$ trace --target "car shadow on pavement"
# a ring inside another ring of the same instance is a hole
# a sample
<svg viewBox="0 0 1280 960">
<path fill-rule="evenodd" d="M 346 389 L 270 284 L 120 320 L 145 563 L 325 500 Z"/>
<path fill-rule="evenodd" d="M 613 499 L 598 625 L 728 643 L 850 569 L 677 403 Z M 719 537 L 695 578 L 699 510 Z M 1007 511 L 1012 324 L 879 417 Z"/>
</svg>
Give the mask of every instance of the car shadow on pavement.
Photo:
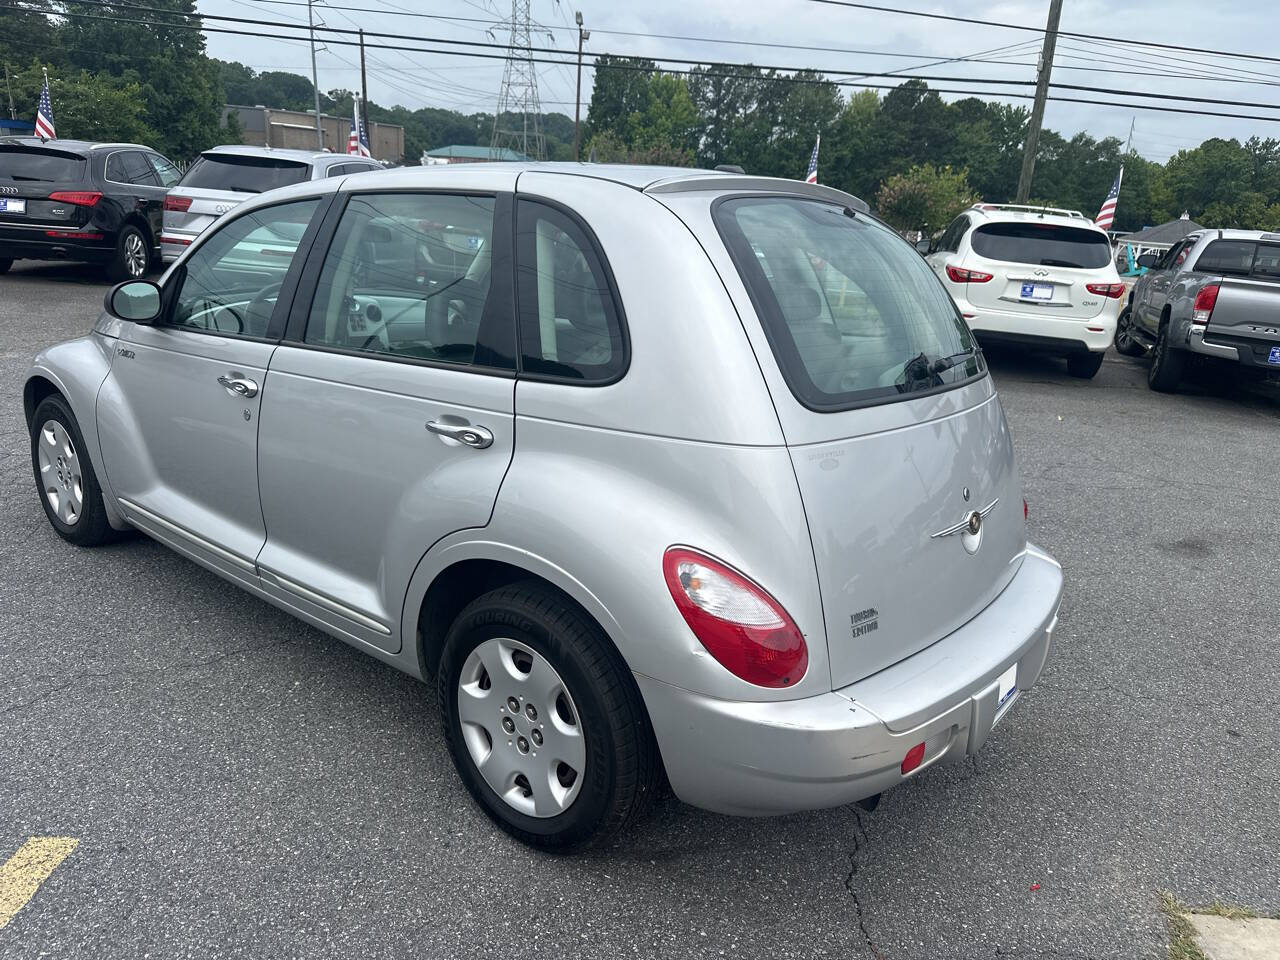
<svg viewBox="0 0 1280 960">
<path fill-rule="evenodd" d="M 106 287 L 111 285 L 102 268 L 99 264 L 62 261 L 15 261 L 8 272 L 0 277 L 0 286 L 15 281 L 51 282 Z M 158 274 L 149 274 L 153 279 Z"/>
</svg>

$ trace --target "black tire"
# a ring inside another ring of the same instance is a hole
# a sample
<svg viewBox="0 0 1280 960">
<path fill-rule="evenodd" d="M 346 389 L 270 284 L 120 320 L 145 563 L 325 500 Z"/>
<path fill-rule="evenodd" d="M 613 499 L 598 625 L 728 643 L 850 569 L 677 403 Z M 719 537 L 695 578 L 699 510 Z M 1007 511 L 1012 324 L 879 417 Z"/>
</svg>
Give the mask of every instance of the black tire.
<svg viewBox="0 0 1280 960">
<path fill-rule="evenodd" d="M 77 421 L 65 399 L 61 395 L 51 394 L 38 405 L 31 423 L 31 457 L 37 492 L 50 524 L 61 538 L 73 544 L 84 547 L 97 546 L 117 539 L 118 533 L 109 525 L 100 487 Z M 68 438 L 77 470 L 70 484 L 62 485 L 58 476 L 59 464 L 53 466 L 47 474 L 42 471 L 41 458 L 42 434 L 48 424 L 59 425 L 52 428 L 59 445 Z M 46 491 L 46 480 L 60 496 L 67 496 L 77 480 L 81 496 L 81 508 L 75 518 L 69 522 L 58 515 Z M 58 428 L 65 432 L 65 438 L 57 435 Z"/>
<path fill-rule="evenodd" d="M 659 755 L 644 704 L 627 667 L 600 627 L 560 593 L 532 579 L 497 589 L 474 600 L 457 616 L 446 637 L 438 675 L 438 696 L 444 736 L 459 775 L 477 803 L 507 833 L 526 844 L 552 852 L 571 853 L 602 843 L 645 814 L 659 789 L 661 779 Z M 558 673 L 575 706 L 585 746 L 586 767 L 578 793 L 561 814 L 539 818 L 516 810 L 489 785 L 475 763 L 463 736 L 458 694 L 463 668 L 472 652 L 486 641 L 500 638 L 513 640 L 534 650 Z"/>
<path fill-rule="evenodd" d="M 0 258 L 0 275 L 7 273 L 11 267 L 14 261 L 10 258 Z"/>
<path fill-rule="evenodd" d="M 1173 348 L 1168 339 L 1168 322 L 1161 325 L 1156 345 L 1152 352 L 1152 364 L 1148 371 L 1148 381 L 1150 388 L 1156 391 L 1170 393 L 1176 392 L 1182 379 L 1186 363 L 1186 352 Z"/>
<path fill-rule="evenodd" d="M 1083 379 L 1090 379 L 1094 377 L 1102 366 L 1104 354 L 1100 352 L 1088 352 L 1090 353 L 1073 354 L 1067 357 L 1067 369 L 1070 376 Z"/>
<path fill-rule="evenodd" d="M 120 231 L 114 256 L 105 269 L 107 277 L 113 283 L 144 278 L 151 267 L 151 253 L 147 236 L 136 226 L 127 223 Z"/>
<path fill-rule="evenodd" d="M 1118 353 L 1131 357 L 1140 357 L 1146 354 L 1146 348 L 1143 343 L 1139 341 L 1133 331 L 1132 306 L 1126 306 L 1119 316 L 1114 342 L 1114 346 Z"/>
</svg>

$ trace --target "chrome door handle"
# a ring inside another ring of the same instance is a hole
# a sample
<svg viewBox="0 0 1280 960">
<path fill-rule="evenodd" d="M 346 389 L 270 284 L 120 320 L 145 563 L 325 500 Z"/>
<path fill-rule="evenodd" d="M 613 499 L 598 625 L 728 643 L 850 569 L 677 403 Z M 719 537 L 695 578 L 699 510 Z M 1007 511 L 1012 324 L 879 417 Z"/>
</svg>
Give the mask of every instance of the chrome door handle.
<svg viewBox="0 0 1280 960">
<path fill-rule="evenodd" d="M 258 384 L 254 381 L 247 378 L 222 375 L 217 378 L 218 383 L 234 395 L 245 398 L 252 398 L 258 394 Z"/>
<path fill-rule="evenodd" d="M 428 421 L 426 427 L 429 431 L 438 435 L 448 438 L 477 449 L 489 448 L 494 443 L 494 436 L 487 428 L 477 425 L 447 423 L 439 421 Z"/>
</svg>

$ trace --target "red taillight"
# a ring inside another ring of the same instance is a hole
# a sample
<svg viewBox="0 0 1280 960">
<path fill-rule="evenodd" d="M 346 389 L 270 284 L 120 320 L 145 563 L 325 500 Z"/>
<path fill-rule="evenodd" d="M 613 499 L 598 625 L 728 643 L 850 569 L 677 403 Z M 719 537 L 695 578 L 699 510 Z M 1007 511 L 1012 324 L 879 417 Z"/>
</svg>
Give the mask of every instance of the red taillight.
<svg viewBox="0 0 1280 960">
<path fill-rule="evenodd" d="M 187 212 L 192 204 L 193 198 L 187 197 L 168 195 L 163 202 L 163 211 Z"/>
<path fill-rule="evenodd" d="M 1029 509 L 1028 504 L 1025 498 L 1023 499 L 1024 513 L 1024 521 L 1029 518 Z"/>
<path fill-rule="evenodd" d="M 923 759 L 926 745 L 923 741 L 910 749 L 905 756 L 901 764 L 901 773 L 905 776 L 917 768 L 921 763 Z"/>
<path fill-rule="evenodd" d="M 102 193 L 95 191 L 58 191 L 50 194 L 49 199 L 52 201 L 65 202 L 73 205 L 93 207 L 102 199 Z"/>
<path fill-rule="evenodd" d="M 671 547 L 663 556 L 663 572 L 671 595 L 692 632 L 717 661 L 736 676 L 752 684 L 767 687 L 788 687 L 799 681 L 807 669 L 808 657 L 804 636 L 782 606 L 758 585 L 713 558 L 684 547 Z"/>
<path fill-rule="evenodd" d="M 1204 287 L 1198 292 L 1194 301 L 1192 323 L 1200 325 L 1207 324 L 1214 308 L 1219 294 L 1220 286 L 1215 283 Z"/>
<path fill-rule="evenodd" d="M 984 283 L 990 281 L 994 275 L 987 273 L 966 269 L 947 264 L 945 270 L 948 277 L 954 283 Z"/>
<path fill-rule="evenodd" d="M 103 240 L 103 234 L 97 233 L 74 231 L 46 230 L 45 235 L 52 238 L 84 240 Z"/>
<path fill-rule="evenodd" d="M 1091 293 L 1109 298 L 1116 299 L 1120 298 L 1125 293 L 1125 286 L 1122 282 L 1113 284 L 1086 284 L 1086 289 Z"/>
</svg>

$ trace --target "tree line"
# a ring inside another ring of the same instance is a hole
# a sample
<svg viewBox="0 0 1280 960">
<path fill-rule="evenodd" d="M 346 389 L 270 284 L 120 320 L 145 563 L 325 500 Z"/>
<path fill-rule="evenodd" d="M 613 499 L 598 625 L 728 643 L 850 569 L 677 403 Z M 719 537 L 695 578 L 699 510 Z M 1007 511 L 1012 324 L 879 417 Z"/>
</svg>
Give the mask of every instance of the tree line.
<svg viewBox="0 0 1280 960">
<path fill-rule="evenodd" d="M 821 135 L 820 181 L 861 196 L 900 228 L 937 230 L 971 200 L 1010 201 L 1015 195 L 1028 110 L 972 97 L 948 102 L 917 79 L 882 94 L 868 89 L 846 95 L 838 85 L 813 70 L 790 74 L 739 64 L 710 65 L 683 72 L 662 71 L 651 59 L 598 57 L 590 101 L 583 127 L 583 159 L 708 166 L 732 164 L 766 176 L 803 177 L 816 136 Z M 64 137 L 144 142 L 177 160 L 188 160 L 213 144 L 239 141 L 239 131 L 222 125 L 225 102 L 305 111 L 314 105 L 310 78 L 285 71 L 256 71 L 240 63 L 209 58 L 199 31 L 139 23 L 129 7 L 56 0 L 8 0 L 0 13 L 0 55 L 10 72 L 10 91 L 21 118 L 33 119 L 44 66 L 49 68 L 58 131 Z M 1209 227 L 1280 227 L 1280 142 L 1273 138 L 1211 139 L 1160 164 L 1129 154 L 1117 138 L 1044 131 L 1040 138 L 1033 195 L 1038 202 L 1096 213 L 1123 160 L 1126 172 L 1114 228 L 1127 231 L 1175 218 L 1184 212 Z M 368 103 L 370 119 L 404 126 L 407 164 L 427 149 L 453 144 L 488 144 L 495 120 L 491 113 L 384 105 Z M 572 158 L 573 121 L 561 112 L 541 115 L 549 160 Z M 336 88 L 320 95 L 323 111 L 350 116 L 353 92 Z M 195 13 L 195 0 L 148 0 L 148 5 L 187 15 Z M 57 16 L 63 12 L 89 14 L 98 19 Z"/>
</svg>

